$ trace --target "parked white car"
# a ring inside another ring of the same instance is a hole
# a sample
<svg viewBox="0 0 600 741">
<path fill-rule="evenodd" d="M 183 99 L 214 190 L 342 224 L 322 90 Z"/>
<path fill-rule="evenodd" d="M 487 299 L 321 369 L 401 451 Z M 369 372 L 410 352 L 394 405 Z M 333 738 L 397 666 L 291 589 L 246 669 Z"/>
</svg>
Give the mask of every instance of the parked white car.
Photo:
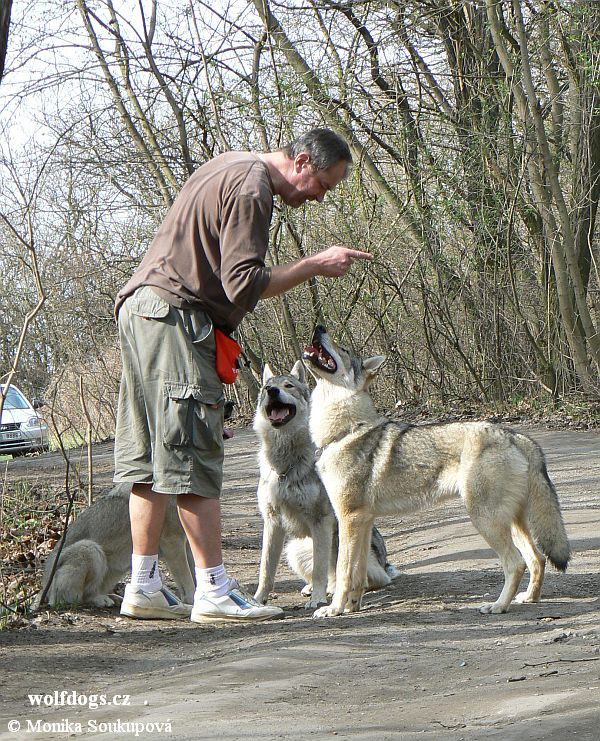
<svg viewBox="0 0 600 741">
<path fill-rule="evenodd" d="M 15 456 L 35 451 L 48 451 L 48 426 L 36 410 L 43 404 L 34 398 L 31 403 L 16 386 L 10 385 L 7 392 L 4 402 L 0 424 L 0 454 L 11 454 Z"/>
</svg>

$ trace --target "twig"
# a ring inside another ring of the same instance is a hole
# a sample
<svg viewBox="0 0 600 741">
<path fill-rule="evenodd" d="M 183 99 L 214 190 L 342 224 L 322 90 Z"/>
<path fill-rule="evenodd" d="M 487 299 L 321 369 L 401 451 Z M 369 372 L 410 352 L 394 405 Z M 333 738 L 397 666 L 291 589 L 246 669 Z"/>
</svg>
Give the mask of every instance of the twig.
<svg viewBox="0 0 600 741">
<path fill-rule="evenodd" d="M 88 480 L 88 506 L 91 506 L 93 502 L 93 471 L 92 448 L 92 422 L 85 400 L 83 381 L 83 376 L 80 376 L 79 381 L 80 403 L 87 422 L 86 432 L 87 448 Z"/>
<path fill-rule="evenodd" d="M 57 547 L 56 553 L 49 576 L 48 580 L 39 597 L 36 601 L 36 607 L 40 607 L 44 603 L 56 572 L 61 554 L 65 544 L 70 518 L 74 504 L 75 495 L 71 493 L 70 484 L 70 459 L 65 450 L 63 443 L 62 436 L 58 430 L 54 416 L 55 400 L 54 396 L 51 408 L 50 418 L 55 431 L 57 435 L 58 442 L 65 464 L 65 491 L 67 498 L 67 507 L 64 520 L 62 535 Z"/>
<path fill-rule="evenodd" d="M 542 666 L 555 663 L 578 663 L 583 662 L 596 661 L 600 660 L 600 655 L 595 657 L 589 657 L 578 659 L 559 659 L 551 660 L 539 663 L 525 663 L 522 667 L 535 667 Z"/>
</svg>

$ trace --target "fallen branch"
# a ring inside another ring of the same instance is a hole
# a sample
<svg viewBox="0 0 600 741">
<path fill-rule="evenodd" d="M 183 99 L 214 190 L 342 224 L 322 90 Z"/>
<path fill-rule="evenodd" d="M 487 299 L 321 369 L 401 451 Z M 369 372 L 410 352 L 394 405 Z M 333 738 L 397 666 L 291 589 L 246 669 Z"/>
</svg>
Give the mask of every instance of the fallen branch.
<svg viewBox="0 0 600 741">
<path fill-rule="evenodd" d="M 595 657 L 589 657 L 578 659 L 559 659 L 551 660 L 539 663 L 525 663 L 522 667 L 535 667 L 542 666 L 555 663 L 576 663 L 592 661 L 596 661 L 600 660 L 600 655 Z"/>
</svg>

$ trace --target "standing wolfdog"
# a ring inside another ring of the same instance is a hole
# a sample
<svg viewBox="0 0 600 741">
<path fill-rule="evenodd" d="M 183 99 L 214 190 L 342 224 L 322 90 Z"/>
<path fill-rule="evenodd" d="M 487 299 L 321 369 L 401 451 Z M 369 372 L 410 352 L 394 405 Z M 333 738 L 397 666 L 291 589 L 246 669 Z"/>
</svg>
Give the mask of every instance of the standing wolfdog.
<svg viewBox="0 0 600 741">
<path fill-rule="evenodd" d="M 533 540 L 557 569 L 564 571 L 571 555 L 556 493 L 549 478 L 541 448 L 527 436 L 491 423 L 479 422 L 411 426 L 388 420 L 377 413 L 367 389 L 386 358 L 378 356 L 363 360 L 333 342 L 323 327 L 317 327 L 311 343 L 303 353 L 317 382 L 311 401 L 310 432 L 321 453 L 317 467 L 339 520 L 340 542 L 335 593 L 331 604 L 315 611 L 318 618 L 359 610 L 364 589 L 366 555 L 371 525 L 377 515 L 414 511 L 453 496 L 460 496 L 475 527 L 499 556 L 506 581 L 497 601 L 480 606 L 481 613 L 505 613 L 514 597 L 517 602 L 539 602 L 545 563 Z M 526 566 L 531 574 L 527 590 L 515 596 Z"/>
<path fill-rule="evenodd" d="M 311 597 L 305 606 L 310 609 L 327 602 L 326 591 L 334 589 L 337 554 L 337 527 L 331 503 L 315 469 L 315 453 L 308 426 L 310 392 L 306 384 L 303 364 L 299 360 L 289 374 L 277 376 L 266 365 L 263 375 L 263 384 L 254 421 L 254 428 L 260 440 L 259 458 L 260 478 L 257 494 L 259 507 L 264 522 L 262 551 L 258 588 L 254 598 L 265 604 L 274 585 L 276 571 L 286 536 L 294 538 L 287 545 L 288 564 L 308 583 L 302 593 Z M 374 589 L 387 585 L 398 572 L 387 563 L 384 540 L 376 528 L 369 528 L 371 547 L 365 555 L 365 573 L 369 588 Z"/>
</svg>

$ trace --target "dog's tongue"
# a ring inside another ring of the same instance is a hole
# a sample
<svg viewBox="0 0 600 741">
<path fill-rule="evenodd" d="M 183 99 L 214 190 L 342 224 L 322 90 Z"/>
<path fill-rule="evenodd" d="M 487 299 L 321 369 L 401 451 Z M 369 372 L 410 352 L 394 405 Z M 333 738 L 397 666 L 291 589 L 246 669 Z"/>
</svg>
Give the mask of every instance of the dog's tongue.
<svg viewBox="0 0 600 741">
<path fill-rule="evenodd" d="M 273 421 L 283 421 L 287 417 L 289 413 L 287 409 L 282 407 L 282 408 L 273 408 L 269 414 L 269 418 Z"/>
</svg>

